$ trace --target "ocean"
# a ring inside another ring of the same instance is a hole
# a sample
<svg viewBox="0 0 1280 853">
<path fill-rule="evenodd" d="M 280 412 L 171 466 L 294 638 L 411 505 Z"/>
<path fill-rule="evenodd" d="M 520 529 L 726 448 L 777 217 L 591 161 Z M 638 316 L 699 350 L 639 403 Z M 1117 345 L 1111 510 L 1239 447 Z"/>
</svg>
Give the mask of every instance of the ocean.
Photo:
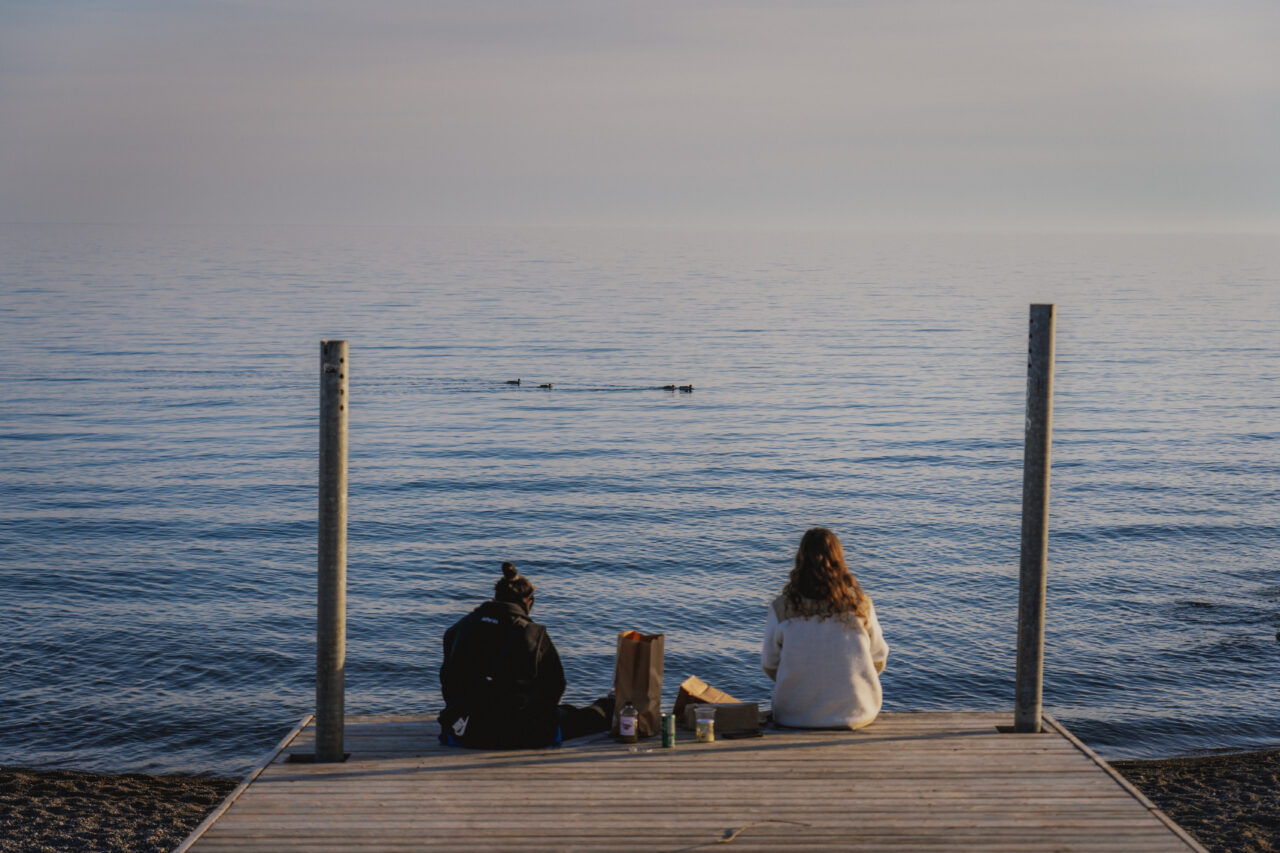
<svg viewBox="0 0 1280 853">
<path fill-rule="evenodd" d="M 758 663 L 766 606 L 783 584 L 802 531 L 823 524 L 842 537 L 851 568 L 873 600 L 892 652 L 883 680 L 886 709 L 1012 709 L 1028 304 L 1056 302 L 1058 323 L 1044 706 L 1106 758 L 1153 757 L 1280 746 L 1280 240 L 1260 235 L 1058 236 L 485 229 L 0 225 L 0 313 L 10 380 L 0 415 L 0 734 L 3 764 L 116 771 L 242 773 L 314 704 L 318 341 L 345 338 L 351 346 L 347 705 L 351 713 L 420 713 L 439 709 L 440 638 L 446 627 L 486 597 L 509 559 L 539 586 L 534 616 L 547 627 L 566 665 L 570 701 L 607 691 L 617 630 L 666 633 L 666 698 L 691 674 L 742 698 L 768 701 L 770 684 Z"/>
</svg>

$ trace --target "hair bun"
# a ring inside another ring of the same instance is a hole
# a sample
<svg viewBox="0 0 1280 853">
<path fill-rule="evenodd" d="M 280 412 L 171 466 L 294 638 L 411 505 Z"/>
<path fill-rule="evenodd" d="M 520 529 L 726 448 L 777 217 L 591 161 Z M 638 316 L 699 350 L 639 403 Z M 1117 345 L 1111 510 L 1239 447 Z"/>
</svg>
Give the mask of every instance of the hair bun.
<svg viewBox="0 0 1280 853">
<path fill-rule="evenodd" d="M 504 578 L 508 580 L 513 580 L 519 576 L 519 572 L 514 564 L 510 562 L 502 562 L 502 570 Z"/>
</svg>

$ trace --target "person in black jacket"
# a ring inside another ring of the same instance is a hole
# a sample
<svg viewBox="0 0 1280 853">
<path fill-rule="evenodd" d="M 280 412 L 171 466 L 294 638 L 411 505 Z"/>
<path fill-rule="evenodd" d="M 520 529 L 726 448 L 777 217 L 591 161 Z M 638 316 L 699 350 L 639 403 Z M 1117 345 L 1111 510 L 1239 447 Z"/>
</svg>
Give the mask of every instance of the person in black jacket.
<svg viewBox="0 0 1280 853">
<path fill-rule="evenodd" d="M 613 713 L 612 697 L 605 697 L 584 708 L 558 704 L 567 684 L 557 651 L 544 628 L 529 617 L 536 588 L 512 563 L 502 563 L 503 577 L 495 585 L 494 600 L 483 603 L 448 629 L 444 636 L 444 660 L 439 674 L 446 707 L 439 717 L 441 742 L 475 748 L 502 749 L 547 747 L 564 739 L 607 730 Z"/>
</svg>

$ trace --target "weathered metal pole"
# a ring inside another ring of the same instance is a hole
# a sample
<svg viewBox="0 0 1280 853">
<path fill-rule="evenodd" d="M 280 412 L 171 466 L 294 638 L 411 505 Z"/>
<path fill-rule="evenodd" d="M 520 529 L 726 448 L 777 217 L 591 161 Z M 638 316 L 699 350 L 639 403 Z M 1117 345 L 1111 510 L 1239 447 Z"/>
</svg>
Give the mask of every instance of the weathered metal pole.
<svg viewBox="0 0 1280 853">
<path fill-rule="evenodd" d="M 1055 321 L 1055 306 L 1051 304 L 1033 304 L 1030 309 L 1025 436 L 1015 713 L 1014 732 L 1035 733 L 1041 730 L 1042 690 L 1045 625 L 1046 564 L 1047 556 Z"/>
<path fill-rule="evenodd" d="M 348 341 L 321 341 L 319 469 L 317 639 L 316 706 L 316 762 L 341 762 L 344 758 L 344 703 L 347 486 L 348 404 Z"/>
</svg>

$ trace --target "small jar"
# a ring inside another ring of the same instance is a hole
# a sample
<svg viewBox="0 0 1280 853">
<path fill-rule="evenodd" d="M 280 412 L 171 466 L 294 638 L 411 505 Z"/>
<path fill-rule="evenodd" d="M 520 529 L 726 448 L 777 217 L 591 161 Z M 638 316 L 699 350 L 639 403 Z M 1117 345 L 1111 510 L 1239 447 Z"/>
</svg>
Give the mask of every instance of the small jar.
<svg viewBox="0 0 1280 853">
<path fill-rule="evenodd" d="M 695 707 L 695 733 L 696 741 L 700 743 L 711 743 L 715 741 L 714 727 L 716 710 L 714 706 L 709 704 L 701 704 Z"/>
</svg>

